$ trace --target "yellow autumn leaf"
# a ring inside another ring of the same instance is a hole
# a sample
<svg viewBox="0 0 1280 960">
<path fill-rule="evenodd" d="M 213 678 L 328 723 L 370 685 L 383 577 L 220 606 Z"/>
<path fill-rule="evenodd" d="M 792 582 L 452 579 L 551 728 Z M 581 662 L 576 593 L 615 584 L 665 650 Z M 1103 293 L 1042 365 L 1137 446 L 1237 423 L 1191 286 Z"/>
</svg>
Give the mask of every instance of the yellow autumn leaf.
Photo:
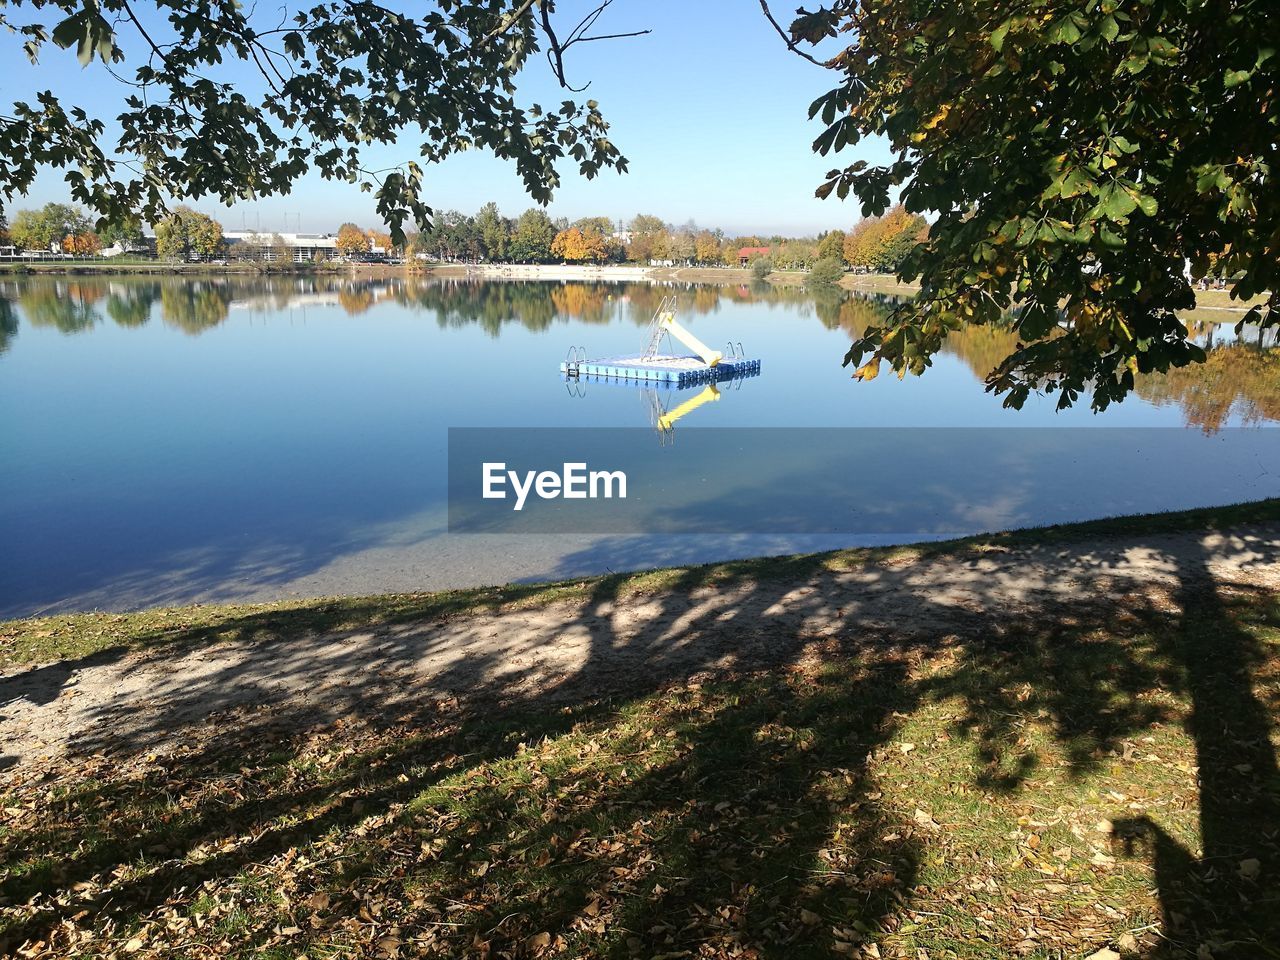
<svg viewBox="0 0 1280 960">
<path fill-rule="evenodd" d="M 933 129 L 945 120 L 950 112 L 951 108 L 951 104 L 944 104 L 938 111 L 925 125 L 925 129 Z"/>
</svg>

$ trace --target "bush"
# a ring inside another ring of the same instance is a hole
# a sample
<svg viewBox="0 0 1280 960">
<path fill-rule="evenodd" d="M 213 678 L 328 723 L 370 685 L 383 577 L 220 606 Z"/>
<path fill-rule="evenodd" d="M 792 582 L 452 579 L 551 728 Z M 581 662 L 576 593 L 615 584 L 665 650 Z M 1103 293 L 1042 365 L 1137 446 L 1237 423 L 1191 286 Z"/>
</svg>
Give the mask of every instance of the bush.
<svg viewBox="0 0 1280 960">
<path fill-rule="evenodd" d="M 751 266 L 752 273 L 755 278 L 763 280 L 773 271 L 774 266 L 772 260 L 766 257 L 763 257 L 754 261 Z"/>
<path fill-rule="evenodd" d="M 834 258 L 824 258 L 817 261 L 809 273 L 806 282 L 810 284 L 822 284 L 827 285 L 837 283 L 844 274 L 844 265 L 842 261 Z"/>
</svg>

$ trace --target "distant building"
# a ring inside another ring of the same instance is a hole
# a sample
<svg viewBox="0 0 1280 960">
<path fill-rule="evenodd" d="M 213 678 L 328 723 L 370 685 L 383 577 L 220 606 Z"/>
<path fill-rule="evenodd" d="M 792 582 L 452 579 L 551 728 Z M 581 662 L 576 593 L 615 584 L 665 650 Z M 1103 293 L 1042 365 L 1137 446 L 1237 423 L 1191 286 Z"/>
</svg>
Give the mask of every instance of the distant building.
<svg viewBox="0 0 1280 960">
<path fill-rule="evenodd" d="M 336 236 L 328 234 L 280 233 L 253 231 L 227 231 L 222 235 L 230 257 L 241 259 L 253 259 L 273 262 L 283 256 L 295 262 L 305 262 L 335 256 L 337 252 Z"/>
<path fill-rule="evenodd" d="M 771 247 L 742 247 L 738 252 L 739 265 L 744 268 L 748 266 L 752 259 L 769 256 Z"/>
<path fill-rule="evenodd" d="M 99 255 L 105 258 L 109 258 L 124 255 L 140 255 L 154 257 L 156 253 L 154 236 L 143 236 L 140 240 L 128 241 L 122 240 L 100 250 Z"/>
</svg>

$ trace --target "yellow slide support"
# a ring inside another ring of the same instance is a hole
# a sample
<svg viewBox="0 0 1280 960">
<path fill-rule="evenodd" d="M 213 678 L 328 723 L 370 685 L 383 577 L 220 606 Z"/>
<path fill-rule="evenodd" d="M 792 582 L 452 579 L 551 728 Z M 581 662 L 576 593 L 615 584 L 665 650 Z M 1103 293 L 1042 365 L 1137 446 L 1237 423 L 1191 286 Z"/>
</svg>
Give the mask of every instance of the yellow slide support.
<svg viewBox="0 0 1280 960">
<path fill-rule="evenodd" d="M 720 351 L 712 350 L 690 332 L 677 323 L 673 313 L 667 313 L 662 318 L 660 323 L 663 329 L 667 330 L 670 334 L 688 347 L 704 361 L 710 367 L 714 367 L 723 359 L 723 355 Z"/>
<path fill-rule="evenodd" d="M 721 393 L 714 384 L 709 384 L 696 396 L 692 397 L 658 418 L 657 425 L 661 431 L 670 431 L 673 427 L 675 422 L 698 407 L 706 403 L 720 399 Z"/>
</svg>

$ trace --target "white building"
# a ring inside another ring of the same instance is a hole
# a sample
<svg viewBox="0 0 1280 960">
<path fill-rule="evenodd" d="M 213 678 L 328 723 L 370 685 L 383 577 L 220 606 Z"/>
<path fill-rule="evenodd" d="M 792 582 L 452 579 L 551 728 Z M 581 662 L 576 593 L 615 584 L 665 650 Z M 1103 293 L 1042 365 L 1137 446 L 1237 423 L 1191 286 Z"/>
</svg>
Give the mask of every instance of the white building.
<svg viewBox="0 0 1280 960">
<path fill-rule="evenodd" d="M 224 231 L 223 236 L 229 256 L 246 259 L 260 259 L 272 263 L 278 258 L 280 245 L 288 249 L 288 258 L 295 262 L 304 262 L 337 256 L 336 236 L 328 234 L 286 233 L 251 231 Z"/>
</svg>

